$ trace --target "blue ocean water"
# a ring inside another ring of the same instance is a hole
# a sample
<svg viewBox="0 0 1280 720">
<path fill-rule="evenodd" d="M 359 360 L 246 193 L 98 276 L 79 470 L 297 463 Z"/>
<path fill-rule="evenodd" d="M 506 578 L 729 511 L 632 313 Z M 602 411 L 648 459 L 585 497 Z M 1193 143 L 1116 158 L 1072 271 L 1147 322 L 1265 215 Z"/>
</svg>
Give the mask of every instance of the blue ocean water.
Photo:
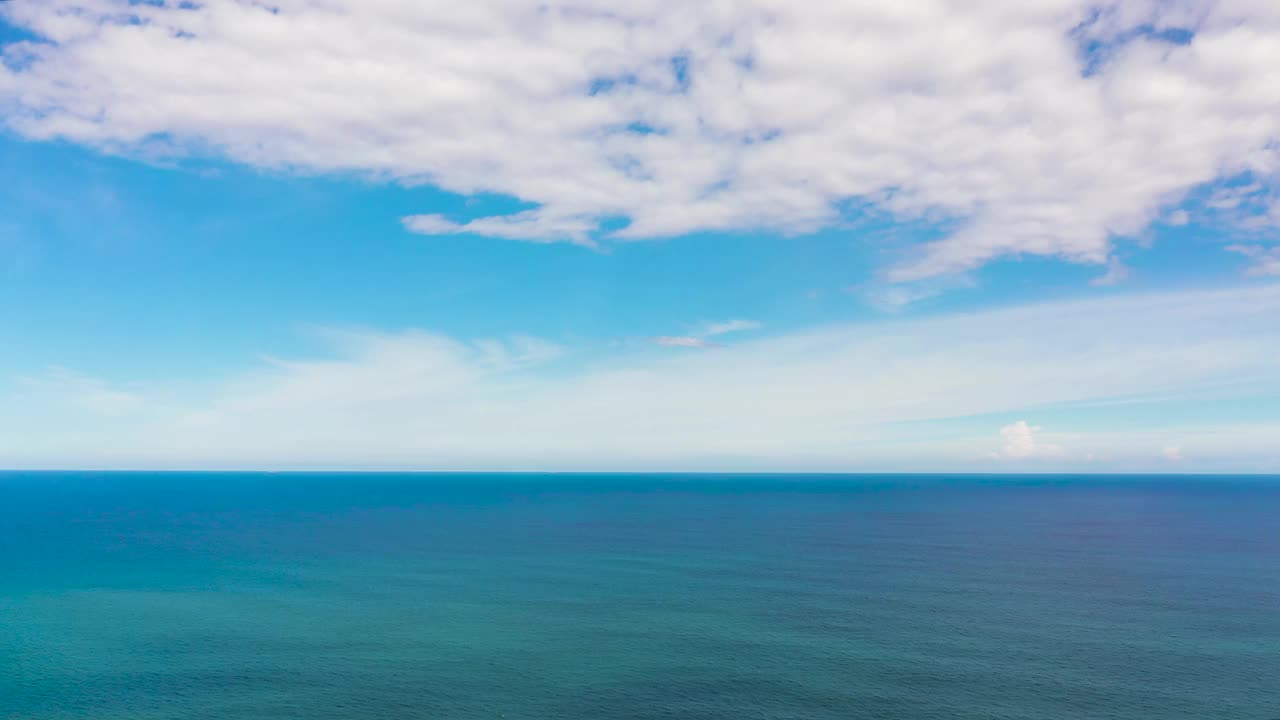
<svg viewBox="0 0 1280 720">
<path fill-rule="evenodd" d="M 1053 718 L 1277 720 L 1280 716 L 1280 480 L 1259 478 L 356 475 L 350 474 L 0 474 L 0 719 L 257 718 L 628 719 L 786 719 L 1035 720 Z"/>
</svg>

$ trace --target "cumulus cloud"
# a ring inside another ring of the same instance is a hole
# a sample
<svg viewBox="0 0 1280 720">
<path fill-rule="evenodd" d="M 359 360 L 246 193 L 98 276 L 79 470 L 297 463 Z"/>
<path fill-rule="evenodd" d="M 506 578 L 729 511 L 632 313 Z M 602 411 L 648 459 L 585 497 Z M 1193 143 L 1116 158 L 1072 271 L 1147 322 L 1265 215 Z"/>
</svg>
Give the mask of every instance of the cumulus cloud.
<svg viewBox="0 0 1280 720">
<path fill-rule="evenodd" d="M 1280 123 L 1280 5 L 1259 0 L 969 2 L 910 0 L 889 3 L 752 0 L 695 4 L 676 0 L 479 0 L 462 5 L 434 0 L 222 0 L 134 3 L 124 0 L 44 0 L 0 4 L 7 21 L 35 33 L 40 40 L 9 43 L 0 66 L 0 109 L 10 130 L 33 139 L 61 138 L 110 151 L 153 157 L 214 154 L 254 166 L 309 173 L 356 172 L 375 179 L 513 196 L 534 206 L 517 214 L 477 218 L 421 215 L 404 218 L 407 229 L 427 234 L 469 233 L 531 241 L 603 242 L 665 237 L 700 230 L 767 229 L 794 234 L 844 224 L 860 211 L 941 222 L 951 233 L 905 253 L 890 277 L 907 281 L 964 270 L 996 257 L 1027 254 L 1106 264 L 1114 237 L 1137 234 L 1196 186 L 1246 174 L 1265 188 L 1275 184 Z"/>
<path fill-rule="evenodd" d="M 1004 444 L 995 457 L 1010 459 L 1021 459 L 1051 457 L 1061 457 L 1065 455 L 1064 449 L 1057 445 L 1044 442 L 1040 439 L 1041 427 L 1029 425 L 1024 419 L 1001 428 L 1000 433 Z"/>
<path fill-rule="evenodd" d="M 204 467 L 364 467 L 574 469 L 952 469 L 991 450 L 991 432 L 983 427 L 966 436 L 921 431 L 922 424 L 1093 403 L 1103 415 L 1116 400 L 1132 403 L 1224 392 L 1251 398 L 1280 396 L 1280 285 L 1222 291 L 1113 297 L 965 314 L 840 325 L 749 339 L 712 352 L 652 353 L 625 344 L 607 353 L 528 338 L 462 340 L 422 331 L 330 333 L 331 355 L 275 359 L 236 377 L 211 380 L 187 379 L 178 387 L 133 393 L 141 407 L 107 421 L 66 400 L 67 392 L 116 393 L 118 385 L 80 380 L 46 390 L 22 384 L 16 397 L 0 382 L 0 466 L 69 465 Z M 1052 460 L 1058 446 L 1123 459 L 1139 449 L 1149 469 L 1159 436 L 1047 437 L 1035 426 L 1021 421 L 1003 428 L 1001 458 Z M 1198 460 L 1208 450 L 1275 469 L 1275 424 L 1227 432 L 1178 434 L 1196 443 Z"/>
</svg>

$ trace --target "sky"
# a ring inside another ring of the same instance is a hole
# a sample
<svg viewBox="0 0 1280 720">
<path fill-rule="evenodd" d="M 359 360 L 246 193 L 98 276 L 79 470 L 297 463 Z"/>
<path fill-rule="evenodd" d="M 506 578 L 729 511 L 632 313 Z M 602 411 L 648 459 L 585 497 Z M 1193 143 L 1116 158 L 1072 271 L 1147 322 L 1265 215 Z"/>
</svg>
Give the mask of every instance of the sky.
<svg viewBox="0 0 1280 720">
<path fill-rule="evenodd" d="M 0 7 L 0 468 L 687 471 L 1280 473 L 1280 73 L 1280 4 L 1267 0 L 892 2 L 505 0 L 7 0 Z"/>
</svg>

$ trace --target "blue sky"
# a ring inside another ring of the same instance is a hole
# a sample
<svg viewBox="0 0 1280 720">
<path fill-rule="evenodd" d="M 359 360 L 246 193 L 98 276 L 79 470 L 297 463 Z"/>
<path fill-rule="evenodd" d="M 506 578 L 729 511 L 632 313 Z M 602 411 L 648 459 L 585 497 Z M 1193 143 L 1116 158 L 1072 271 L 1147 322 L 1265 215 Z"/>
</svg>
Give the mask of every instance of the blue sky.
<svg viewBox="0 0 1280 720">
<path fill-rule="evenodd" d="M 53 467 L 1280 472 L 1280 204 L 1275 187 L 1280 151 L 1280 15 L 1263 3 L 1051 3 L 970 9 L 919 1 L 903 13 L 846 3 L 806 9 L 761 0 L 720 12 L 653 1 L 618 10 L 595 2 L 483 3 L 445 17 L 428 3 L 282 1 L 272 13 L 254 2 L 134 3 L 118 0 L 12 1 L 1 8 L 0 125 L 0 467 Z"/>
</svg>

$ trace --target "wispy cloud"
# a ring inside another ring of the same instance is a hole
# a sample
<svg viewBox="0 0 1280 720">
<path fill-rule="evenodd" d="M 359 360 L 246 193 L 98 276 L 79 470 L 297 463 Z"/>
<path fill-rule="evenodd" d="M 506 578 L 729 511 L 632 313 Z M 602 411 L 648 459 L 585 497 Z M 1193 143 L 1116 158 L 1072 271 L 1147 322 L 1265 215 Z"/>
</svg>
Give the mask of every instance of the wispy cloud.
<svg viewBox="0 0 1280 720">
<path fill-rule="evenodd" d="M 112 415 L 126 413 L 139 409 L 145 405 L 144 394 L 119 388 L 104 380 L 57 366 L 51 366 L 39 373 L 18 378 L 19 384 L 54 402 L 65 404 L 75 409 L 94 414 Z"/>
<path fill-rule="evenodd" d="M 760 323 L 754 321 L 739 319 L 734 319 L 723 322 L 715 323 L 709 323 L 703 327 L 699 335 L 706 337 L 713 337 L 733 333 L 748 331 L 758 329 L 762 327 Z"/>
<path fill-rule="evenodd" d="M 1188 396 L 1209 388 L 1243 398 L 1280 397 L 1279 285 L 1225 291 L 1122 296 L 926 318 L 900 319 L 779 334 L 709 352 L 655 354 L 624 347 L 605 355 L 527 338 L 469 342 L 425 332 L 349 332 L 333 335 L 333 356 L 279 359 L 240 376 L 202 384 L 182 401 L 158 402 L 158 391 L 129 393 L 74 374 L 56 374 L 57 382 L 20 384 L 17 396 L 0 397 L 0 466 L 91 464 L 150 466 L 669 469 L 939 469 L 985 457 L 992 449 L 991 426 L 948 439 L 920 430 L 921 423 L 947 423 L 987 415 L 1035 416 L 1057 406 L 1109 418 L 1113 399 Z M 1142 434 L 1048 435 L 1029 422 L 1006 422 L 1000 440 L 1001 457 L 1069 462 L 1050 449 L 1056 446 L 1082 458 L 1094 454 L 1133 469 L 1154 468 L 1163 446 L 1196 447 L 1195 467 L 1252 467 L 1280 462 L 1274 442 L 1276 425 L 1167 429 L 1155 403 Z M 145 412 L 99 417 L 89 409 L 107 406 L 142 402 Z"/>
<path fill-rule="evenodd" d="M 690 336 L 658 336 L 651 339 L 654 344 L 666 347 L 693 348 L 701 348 L 720 347 L 720 345 L 710 342 L 703 338 Z"/>
<path fill-rule="evenodd" d="M 1228 250 L 1245 256 L 1254 262 L 1246 271 L 1249 275 L 1258 276 L 1280 276 L 1280 245 L 1269 247 L 1261 245 L 1243 245 L 1238 244 L 1229 246 Z"/>
<path fill-rule="evenodd" d="M 861 298 L 871 305 L 881 310 L 889 312 L 899 311 L 922 301 L 937 297 L 951 290 L 976 287 L 976 283 L 969 273 L 938 277 L 932 277 L 909 282 L 887 283 L 878 281 L 847 287 L 844 291 Z"/>
<path fill-rule="evenodd" d="M 402 218 L 402 224 L 411 231 L 427 235 L 471 234 L 517 240 L 540 242 L 550 242 L 565 241 L 588 246 L 595 246 L 592 236 L 597 224 L 588 217 L 557 216 L 541 211 L 527 211 L 508 216 L 488 217 L 461 223 L 451 221 L 439 214 L 415 215 Z"/>
<path fill-rule="evenodd" d="M 1106 272 L 1100 276 L 1091 281 L 1091 284 L 1098 286 L 1113 286 L 1121 283 L 1128 279 L 1132 274 L 1130 269 L 1117 258 L 1113 257 L 1108 262 Z"/>
<path fill-rule="evenodd" d="M 655 344 L 667 347 L 700 348 L 722 348 L 724 344 L 708 339 L 735 333 L 739 333 L 758 329 L 763 326 L 759 323 L 754 321 L 739 319 L 733 319 L 723 322 L 704 323 L 694 334 L 678 336 L 658 336 L 649 339 Z"/>
</svg>

